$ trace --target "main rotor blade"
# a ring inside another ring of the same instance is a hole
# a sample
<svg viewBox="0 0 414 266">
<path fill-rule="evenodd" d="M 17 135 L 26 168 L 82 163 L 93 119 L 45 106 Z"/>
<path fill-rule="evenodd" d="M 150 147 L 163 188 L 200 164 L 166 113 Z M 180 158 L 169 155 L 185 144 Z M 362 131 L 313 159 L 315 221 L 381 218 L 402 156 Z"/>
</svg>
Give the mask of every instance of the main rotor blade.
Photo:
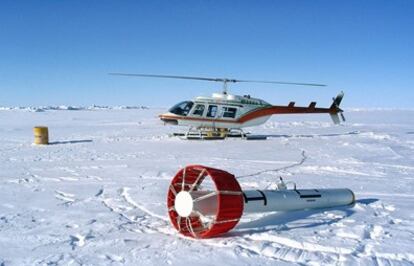
<svg viewBox="0 0 414 266">
<path fill-rule="evenodd" d="M 193 80 L 212 81 L 219 82 L 223 82 L 227 79 L 215 78 L 200 77 L 184 76 L 166 75 L 146 74 L 140 74 L 120 73 L 109 73 L 109 75 L 126 76 L 146 77 L 162 78 L 181 79 Z"/>
<path fill-rule="evenodd" d="M 239 82 L 254 83 L 263 83 L 278 84 L 293 85 L 310 86 L 328 86 L 324 84 L 310 83 L 302 83 L 294 82 L 276 81 L 268 81 L 250 80 L 235 80 L 235 82 Z"/>
<path fill-rule="evenodd" d="M 312 86 L 327 86 L 323 84 L 309 83 L 288 82 L 282 81 L 272 81 L 250 80 L 242 80 L 223 78 L 214 78 L 204 77 L 184 76 L 168 75 L 146 74 L 142 74 L 122 73 L 109 73 L 109 75 L 125 76 L 136 77 L 165 78 L 176 79 L 197 80 L 206 81 L 235 83 L 239 82 L 248 83 L 263 83 L 291 85 Z"/>
</svg>

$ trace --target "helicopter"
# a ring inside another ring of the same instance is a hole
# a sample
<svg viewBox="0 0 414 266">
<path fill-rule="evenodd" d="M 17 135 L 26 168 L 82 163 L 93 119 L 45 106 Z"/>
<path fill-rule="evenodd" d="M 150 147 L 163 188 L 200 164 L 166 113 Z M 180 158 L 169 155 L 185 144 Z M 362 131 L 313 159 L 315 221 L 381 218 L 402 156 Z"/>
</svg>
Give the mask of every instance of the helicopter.
<svg viewBox="0 0 414 266">
<path fill-rule="evenodd" d="M 220 139 L 233 136 L 247 137 L 242 128 L 257 126 L 265 123 L 272 115 L 289 114 L 316 114 L 325 113 L 329 114 L 335 125 L 346 120 L 340 107 L 344 95 L 343 91 L 333 98 L 333 102 L 329 108 L 324 108 L 316 107 L 316 102 L 312 102 L 306 107 L 295 106 L 295 102 L 290 102 L 287 106 L 273 105 L 261 99 L 251 97 L 250 95 L 234 95 L 228 93 L 228 83 L 266 83 L 284 85 L 309 86 L 316 86 L 320 87 L 327 86 L 323 84 L 277 81 L 253 80 L 247 80 L 223 78 L 217 78 L 186 76 L 145 74 L 115 73 L 108 73 L 111 75 L 135 77 L 158 78 L 193 80 L 219 82 L 223 84 L 221 93 L 213 93 L 211 97 L 207 97 L 199 96 L 192 100 L 183 101 L 171 107 L 167 113 L 160 114 L 159 118 L 166 124 L 182 126 L 189 126 L 188 132 L 184 134 L 176 134 L 187 138 L 216 139 Z M 238 134 L 234 134 L 235 131 L 241 132 Z"/>
</svg>

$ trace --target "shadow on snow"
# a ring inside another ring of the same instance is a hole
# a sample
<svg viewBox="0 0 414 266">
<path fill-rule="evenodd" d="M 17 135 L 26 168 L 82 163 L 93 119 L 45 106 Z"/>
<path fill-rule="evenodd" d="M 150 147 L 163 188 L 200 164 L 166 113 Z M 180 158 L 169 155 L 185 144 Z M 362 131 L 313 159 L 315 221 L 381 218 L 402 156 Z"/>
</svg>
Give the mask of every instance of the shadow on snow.
<svg viewBox="0 0 414 266">
<path fill-rule="evenodd" d="M 274 213 L 253 221 L 241 223 L 231 232 L 225 235 L 229 237 L 246 235 L 254 233 L 260 233 L 274 230 L 279 231 L 285 231 L 303 228 L 310 228 L 325 225 L 331 225 L 351 216 L 356 212 L 352 209 L 353 205 L 337 207 L 308 210 L 304 210 L 285 212 L 280 212 Z M 358 200 L 354 203 L 358 203 L 368 205 L 377 201 L 379 199 L 370 198 Z M 333 217 L 326 215 L 320 215 L 328 211 L 337 211 L 341 212 L 341 215 L 336 215 Z"/>
<path fill-rule="evenodd" d="M 72 144 L 85 143 L 89 143 L 93 141 L 90 139 L 85 139 L 83 140 L 75 140 L 61 141 L 49 142 L 49 145 L 53 145 L 68 144 Z"/>
<path fill-rule="evenodd" d="M 267 134 L 259 135 L 261 134 L 257 135 L 255 134 L 254 136 L 260 137 L 275 138 L 306 138 L 325 137 L 336 137 L 341 136 L 358 135 L 362 132 L 358 131 L 353 131 L 351 132 L 341 133 L 321 134 L 301 134 L 297 135 L 279 134 L 271 134 L 265 135 Z"/>
</svg>

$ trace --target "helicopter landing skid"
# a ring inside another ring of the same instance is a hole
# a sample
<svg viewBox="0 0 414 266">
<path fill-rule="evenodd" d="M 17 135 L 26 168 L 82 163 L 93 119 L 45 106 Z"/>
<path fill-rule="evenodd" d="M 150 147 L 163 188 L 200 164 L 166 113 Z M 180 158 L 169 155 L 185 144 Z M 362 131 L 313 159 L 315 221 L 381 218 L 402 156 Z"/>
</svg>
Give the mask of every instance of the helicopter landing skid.
<svg viewBox="0 0 414 266">
<path fill-rule="evenodd" d="M 225 129 L 209 128 L 205 128 L 197 129 L 191 128 L 185 133 L 173 133 L 172 136 L 176 136 L 182 139 L 191 140 L 221 140 L 229 138 L 237 138 L 249 140 L 268 139 L 265 137 L 259 136 L 250 135 L 250 133 L 246 133 L 240 129 L 229 129 L 231 130 Z"/>
</svg>

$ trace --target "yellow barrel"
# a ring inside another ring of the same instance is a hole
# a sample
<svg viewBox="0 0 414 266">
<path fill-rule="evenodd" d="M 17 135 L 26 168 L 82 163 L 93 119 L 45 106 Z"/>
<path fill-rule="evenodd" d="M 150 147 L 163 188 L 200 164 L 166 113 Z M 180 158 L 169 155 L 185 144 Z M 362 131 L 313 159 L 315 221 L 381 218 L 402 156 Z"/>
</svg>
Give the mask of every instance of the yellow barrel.
<svg viewBox="0 0 414 266">
<path fill-rule="evenodd" d="M 43 126 L 37 126 L 33 128 L 34 134 L 34 144 L 38 145 L 43 144 L 43 145 L 47 145 L 49 142 L 48 128 Z"/>
</svg>

